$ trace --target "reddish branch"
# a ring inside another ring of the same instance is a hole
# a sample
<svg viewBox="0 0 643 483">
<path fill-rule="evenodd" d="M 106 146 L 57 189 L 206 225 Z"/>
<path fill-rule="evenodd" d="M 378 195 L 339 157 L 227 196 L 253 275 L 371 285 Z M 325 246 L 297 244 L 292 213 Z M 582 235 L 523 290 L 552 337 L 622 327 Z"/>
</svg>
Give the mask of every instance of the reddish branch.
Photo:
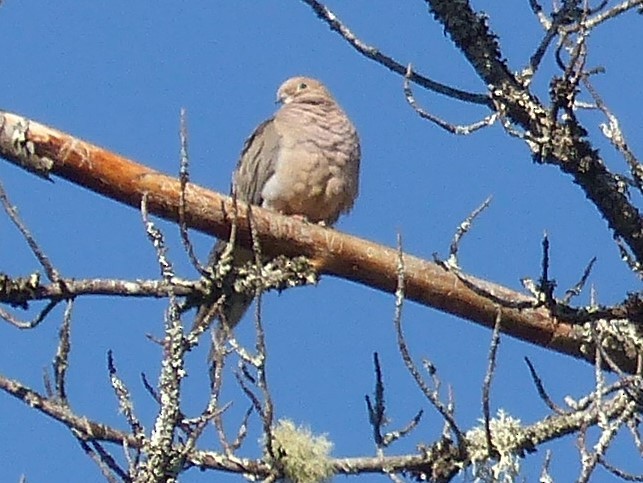
<svg viewBox="0 0 643 483">
<path fill-rule="evenodd" d="M 56 130 L 10 113 L 0 112 L 0 155 L 11 162 L 46 177 L 55 175 L 137 209 L 146 194 L 148 212 L 169 220 L 179 221 L 180 185 L 178 180 Z M 595 350 L 574 336 L 574 327 L 553 317 L 546 308 L 514 308 L 518 305 L 528 306 L 533 299 L 508 288 L 469 276 L 465 284 L 462 277 L 434 263 L 404 254 L 406 297 L 421 304 L 461 317 L 493 329 L 499 313 L 503 333 L 556 351 L 592 362 Z M 262 242 L 262 249 L 269 255 L 308 256 L 320 273 L 341 277 L 393 294 L 397 285 L 398 254 L 395 249 L 255 207 L 250 208 L 239 202 L 236 217 L 238 226 L 237 241 L 251 248 L 249 221 L 250 215 Z M 185 221 L 189 227 L 217 237 L 227 238 L 235 211 L 233 199 L 189 183 L 186 188 Z M 624 371 L 633 372 L 636 368 L 636 356 L 619 351 L 610 355 Z"/>
</svg>

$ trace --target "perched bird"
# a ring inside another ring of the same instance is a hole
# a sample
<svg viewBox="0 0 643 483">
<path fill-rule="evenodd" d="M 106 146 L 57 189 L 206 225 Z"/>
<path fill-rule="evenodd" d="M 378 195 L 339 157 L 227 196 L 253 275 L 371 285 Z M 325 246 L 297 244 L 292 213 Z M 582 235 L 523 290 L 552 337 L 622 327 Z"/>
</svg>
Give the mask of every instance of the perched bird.
<svg viewBox="0 0 643 483">
<path fill-rule="evenodd" d="M 311 222 L 332 225 L 344 213 L 350 211 L 358 194 L 360 155 L 360 143 L 355 127 L 324 85 L 317 80 L 306 77 L 294 77 L 285 81 L 277 90 L 277 102 L 282 104 L 274 116 L 260 124 L 244 144 L 233 178 L 232 191 L 238 200 L 289 215 L 298 215 Z M 237 324 L 253 300 L 252 294 L 234 292 L 228 296 L 219 318 L 231 328 Z M 253 259 L 252 251 L 236 246 L 233 250 L 233 265 L 240 265 Z M 216 263 L 228 243 L 220 240 L 211 251 L 209 264 Z M 208 305 L 199 307 L 197 318 L 211 311 Z"/>
</svg>

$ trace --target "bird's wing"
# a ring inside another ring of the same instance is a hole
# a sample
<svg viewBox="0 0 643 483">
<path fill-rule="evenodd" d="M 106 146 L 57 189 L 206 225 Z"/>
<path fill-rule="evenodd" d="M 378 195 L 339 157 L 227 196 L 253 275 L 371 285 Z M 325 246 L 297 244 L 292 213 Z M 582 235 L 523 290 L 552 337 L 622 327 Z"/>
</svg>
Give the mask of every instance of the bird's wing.
<svg viewBox="0 0 643 483">
<path fill-rule="evenodd" d="M 264 186 L 274 173 L 279 154 L 280 144 L 280 136 L 275 126 L 274 117 L 259 125 L 252 134 L 245 142 L 235 171 L 233 183 L 233 192 L 239 200 L 256 205 L 263 204 L 262 191 Z"/>
</svg>

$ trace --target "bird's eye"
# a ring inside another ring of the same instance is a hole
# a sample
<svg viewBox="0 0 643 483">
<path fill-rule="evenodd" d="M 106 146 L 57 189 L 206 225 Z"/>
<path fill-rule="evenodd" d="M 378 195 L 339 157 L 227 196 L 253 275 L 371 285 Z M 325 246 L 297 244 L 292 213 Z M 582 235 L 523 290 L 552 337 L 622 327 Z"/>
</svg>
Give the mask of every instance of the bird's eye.
<svg viewBox="0 0 643 483">
<path fill-rule="evenodd" d="M 305 82 L 301 82 L 303 83 L 300 83 L 298 87 L 300 89 L 298 90 L 303 90 L 307 88 L 308 87 L 306 83 Z"/>
</svg>

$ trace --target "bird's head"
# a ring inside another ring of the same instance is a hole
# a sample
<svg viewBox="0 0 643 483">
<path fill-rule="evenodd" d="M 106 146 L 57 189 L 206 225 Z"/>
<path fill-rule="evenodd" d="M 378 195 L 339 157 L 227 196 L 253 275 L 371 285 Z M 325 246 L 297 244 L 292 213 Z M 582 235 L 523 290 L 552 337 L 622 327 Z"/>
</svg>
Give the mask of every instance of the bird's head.
<svg viewBox="0 0 643 483">
<path fill-rule="evenodd" d="M 288 79 L 280 86 L 277 92 L 277 103 L 288 104 L 292 102 L 318 102 L 332 100 L 332 96 L 326 87 L 322 83 L 317 80 L 312 78 L 299 76 Z"/>
</svg>

